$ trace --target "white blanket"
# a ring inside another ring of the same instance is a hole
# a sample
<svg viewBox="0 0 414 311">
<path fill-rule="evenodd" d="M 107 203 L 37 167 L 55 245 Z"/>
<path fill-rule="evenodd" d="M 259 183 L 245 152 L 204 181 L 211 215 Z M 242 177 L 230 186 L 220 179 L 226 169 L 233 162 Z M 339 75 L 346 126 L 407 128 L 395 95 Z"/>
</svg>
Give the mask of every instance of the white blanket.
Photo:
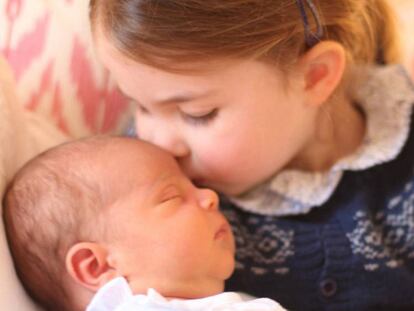
<svg viewBox="0 0 414 311">
<path fill-rule="evenodd" d="M 120 277 L 112 280 L 103 286 L 97 293 L 85 311 L 197 311 L 281 311 L 285 310 L 277 303 L 271 299 L 265 298 L 247 300 L 240 294 L 233 292 L 227 292 L 205 298 L 185 300 L 183 299 L 170 299 L 168 300 L 153 289 L 148 289 L 147 295 L 133 295 L 131 290 L 125 278 Z"/>
</svg>

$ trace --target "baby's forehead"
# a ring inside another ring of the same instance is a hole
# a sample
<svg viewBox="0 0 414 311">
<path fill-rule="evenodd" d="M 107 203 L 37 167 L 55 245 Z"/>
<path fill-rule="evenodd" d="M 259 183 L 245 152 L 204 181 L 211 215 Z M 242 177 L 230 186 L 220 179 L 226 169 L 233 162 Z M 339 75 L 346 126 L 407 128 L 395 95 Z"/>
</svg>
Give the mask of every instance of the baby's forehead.
<svg viewBox="0 0 414 311">
<path fill-rule="evenodd" d="M 182 173 L 175 159 L 168 153 L 152 145 L 139 143 L 138 145 L 132 144 L 126 144 L 117 148 L 112 148 L 98 159 L 99 163 L 98 178 L 116 188 L 122 187 L 127 189 L 131 187 L 144 186 L 149 186 L 171 176 L 182 176 Z"/>
<path fill-rule="evenodd" d="M 119 168 L 113 172 L 121 171 L 125 171 L 129 172 L 134 171 L 141 171 L 143 176 L 147 172 L 163 170 L 175 170 L 179 167 L 173 156 L 158 147 L 151 145 L 151 144 L 140 141 L 136 143 L 133 141 L 122 141 L 119 147 L 115 146 L 112 148 L 108 148 L 101 158 L 101 165 L 104 167 Z"/>
</svg>

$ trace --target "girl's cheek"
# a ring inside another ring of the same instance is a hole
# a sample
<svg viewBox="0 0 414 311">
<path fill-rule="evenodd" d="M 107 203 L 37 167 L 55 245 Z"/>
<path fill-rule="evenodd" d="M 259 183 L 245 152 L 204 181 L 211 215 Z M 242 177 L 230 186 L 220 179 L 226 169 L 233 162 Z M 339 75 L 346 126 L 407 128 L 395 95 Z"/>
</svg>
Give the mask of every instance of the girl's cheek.
<svg viewBox="0 0 414 311">
<path fill-rule="evenodd" d="M 214 171 L 222 172 L 228 170 L 230 165 L 232 168 L 232 163 L 236 163 L 233 161 L 237 161 L 239 157 L 235 154 L 231 148 L 231 146 L 227 146 L 219 142 L 213 146 L 208 146 L 211 148 L 206 148 L 201 152 L 199 157 L 200 161 L 205 168 Z"/>
</svg>

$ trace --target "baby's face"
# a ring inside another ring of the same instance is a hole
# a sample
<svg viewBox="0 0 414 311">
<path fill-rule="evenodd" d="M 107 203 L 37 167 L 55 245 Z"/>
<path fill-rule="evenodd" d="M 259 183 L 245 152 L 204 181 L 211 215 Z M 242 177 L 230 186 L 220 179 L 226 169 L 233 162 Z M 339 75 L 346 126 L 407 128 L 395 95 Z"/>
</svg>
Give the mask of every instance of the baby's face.
<svg viewBox="0 0 414 311">
<path fill-rule="evenodd" d="M 110 207 L 106 216 L 111 231 L 109 246 L 112 261 L 118 270 L 119 275 L 126 277 L 134 293 L 146 292 L 149 287 L 155 288 L 165 296 L 184 297 L 192 298 L 215 294 L 223 290 L 224 280 L 230 276 L 234 268 L 234 242 L 232 233 L 228 223 L 218 209 L 218 197 L 212 190 L 196 188 L 183 174 L 173 158 L 163 151 L 151 147 L 143 156 L 133 156 L 138 152 L 142 153 L 142 147 L 138 151 L 132 150 L 124 155 L 118 156 L 117 172 L 111 172 L 114 189 L 123 189 L 119 198 L 114 205 Z"/>
</svg>

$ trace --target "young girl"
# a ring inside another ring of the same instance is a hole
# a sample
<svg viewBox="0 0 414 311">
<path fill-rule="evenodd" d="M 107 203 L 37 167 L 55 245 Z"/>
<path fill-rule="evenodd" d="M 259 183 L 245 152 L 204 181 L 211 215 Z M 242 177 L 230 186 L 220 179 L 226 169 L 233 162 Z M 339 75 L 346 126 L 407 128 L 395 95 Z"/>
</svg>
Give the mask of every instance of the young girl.
<svg viewBox="0 0 414 311">
<path fill-rule="evenodd" d="M 187 175 L 195 182 L 219 190 L 226 198 L 222 205 L 233 226 L 237 243 L 237 271 L 228 284 L 228 289 L 244 291 L 256 296 L 269 296 L 291 310 L 414 310 L 414 137 L 412 119 L 414 89 L 401 66 L 391 64 L 399 61 L 392 15 L 385 0 L 175 0 L 91 0 L 91 22 L 99 56 L 116 79 L 122 91 L 137 103 L 136 127 L 139 137 L 159 145 L 174 155 Z"/>
</svg>

